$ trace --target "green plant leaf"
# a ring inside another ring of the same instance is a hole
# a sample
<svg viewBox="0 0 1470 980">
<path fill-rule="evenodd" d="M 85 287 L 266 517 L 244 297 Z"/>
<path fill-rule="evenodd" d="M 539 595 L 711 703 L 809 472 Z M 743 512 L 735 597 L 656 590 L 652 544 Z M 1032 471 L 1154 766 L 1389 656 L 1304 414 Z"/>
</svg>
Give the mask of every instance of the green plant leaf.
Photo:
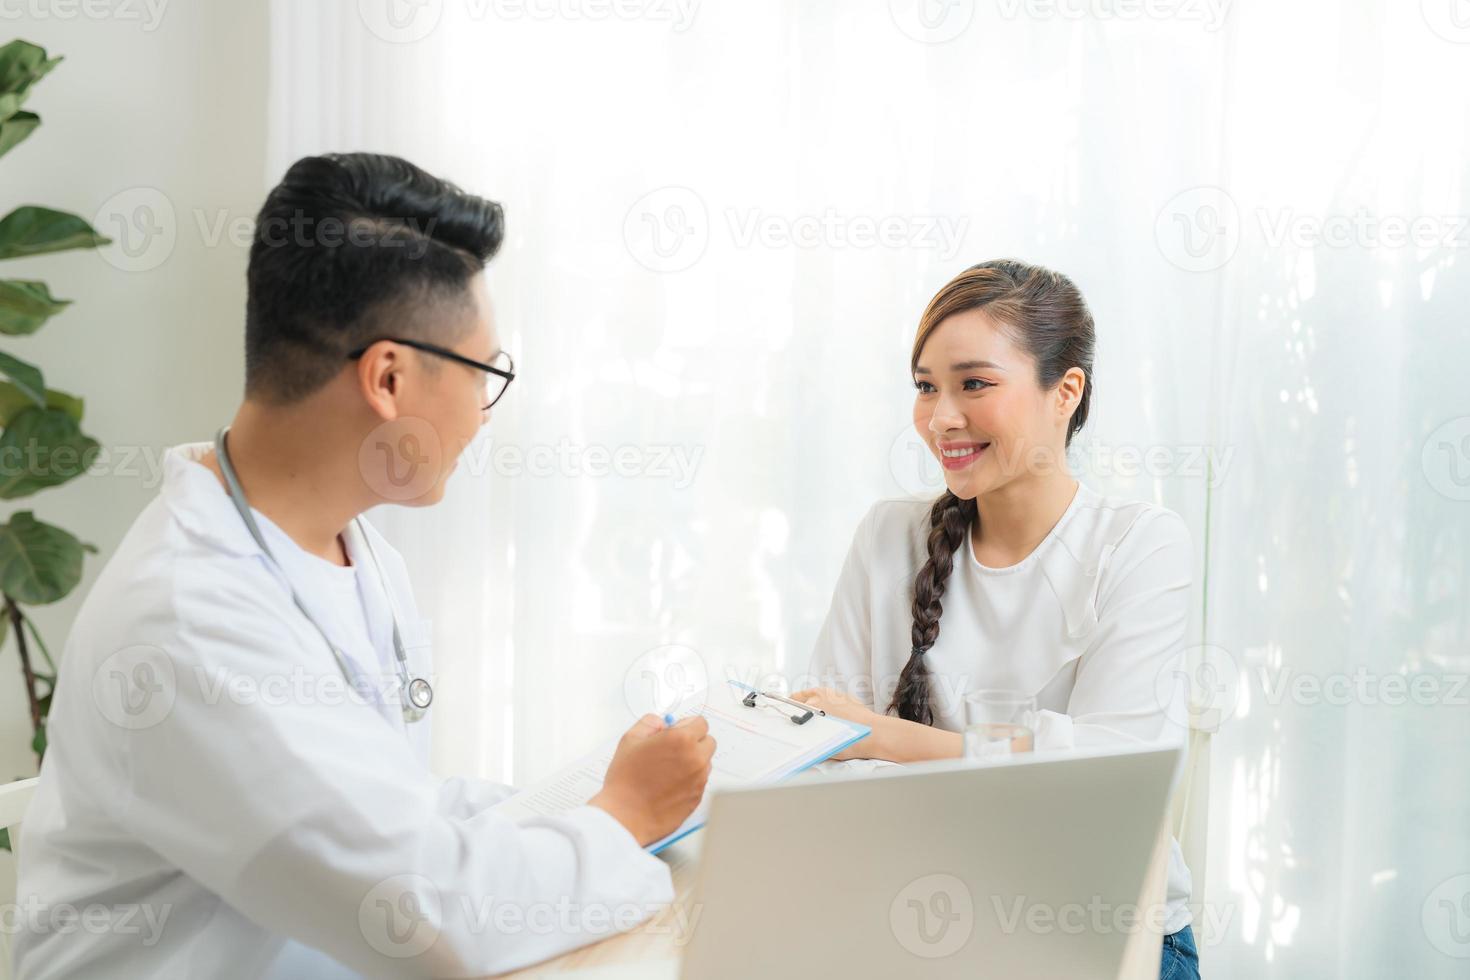
<svg viewBox="0 0 1470 980">
<path fill-rule="evenodd" d="M 31 135 L 39 126 L 41 121 L 38 115 L 28 112 L 16 112 L 0 123 L 0 157 L 4 155 Z"/>
<path fill-rule="evenodd" d="M 14 93 L 22 92 L 53 67 L 60 59 L 47 59 L 45 49 L 39 46 L 21 39 L 16 39 L 0 47 L 0 92 Z"/>
<path fill-rule="evenodd" d="M 41 406 L 45 404 L 45 390 L 44 378 L 40 369 L 7 353 L 0 352 L 0 374 L 4 375 L 36 405 Z"/>
<path fill-rule="evenodd" d="M 47 745 L 47 740 L 46 727 L 44 721 L 35 732 L 31 744 L 33 752 L 39 757 L 44 756 Z"/>
<path fill-rule="evenodd" d="M 110 240 L 96 232 L 86 221 L 75 215 L 38 206 L 24 206 L 14 210 L 0 221 L 0 260 L 111 244 Z"/>
<path fill-rule="evenodd" d="M 79 541 L 66 530 L 35 520 L 31 511 L 20 511 L 13 515 L 8 523 L 0 525 L 0 588 L 18 602 L 33 605 L 55 602 L 70 593 L 81 579 L 83 550 Z"/>
<path fill-rule="evenodd" d="M 0 332 L 9 335 L 27 335 L 35 332 L 51 317 L 62 311 L 72 301 L 54 298 L 45 283 L 37 281 L 15 280 L 0 280 Z"/>
<path fill-rule="evenodd" d="M 0 428 L 4 427 L 19 412 L 36 404 L 25 393 L 9 382 L 0 382 Z M 60 390 L 47 388 L 46 393 L 46 407 L 64 412 L 78 422 L 82 420 L 84 409 L 84 399 Z"/>
<path fill-rule="evenodd" d="M 9 118 L 25 100 L 32 86 L 61 62 L 61 58 L 48 59 L 44 48 L 22 40 L 16 40 L 0 47 L 0 121 Z"/>
<path fill-rule="evenodd" d="M 57 486 L 81 475 L 91 466 L 100 450 L 98 442 L 82 433 L 75 419 L 64 411 L 31 407 L 15 415 L 0 435 L 0 499 L 16 499 L 48 487 Z"/>
<path fill-rule="evenodd" d="M 0 828 L 0 850 L 8 851 L 12 850 L 8 828 Z"/>
</svg>

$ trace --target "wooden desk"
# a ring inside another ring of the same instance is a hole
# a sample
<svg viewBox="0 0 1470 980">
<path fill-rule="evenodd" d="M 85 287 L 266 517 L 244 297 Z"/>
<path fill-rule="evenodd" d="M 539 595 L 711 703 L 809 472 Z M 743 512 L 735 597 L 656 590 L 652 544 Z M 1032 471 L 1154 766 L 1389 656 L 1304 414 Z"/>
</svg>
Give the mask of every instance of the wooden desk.
<svg viewBox="0 0 1470 980">
<path fill-rule="evenodd" d="M 658 856 L 670 865 L 675 894 L 675 903 L 635 929 L 570 952 L 549 961 L 502 976 L 513 978 L 534 978 L 555 976 L 619 964 L 644 964 L 665 963 L 670 977 L 676 976 L 679 950 L 688 939 L 679 935 L 680 927 L 676 907 L 686 908 L 690 898 L 702 833 L 697 832 L 668 847 Z"/>
<path fill-rule="evenodd" d="M 519 978 L 546 978 L 610 968 L 620 964 L 645 964 L 649 969 L 648 978 L 676 977 L 679 952 L 689 937 L 680 935 L 681 925 L 676 906 L 686 908 L 691 896 L 702 833 L 695 833 L 669 847 L 661 856 L 670 863 L 676 896 L 675 904 L 636 929 L 604 940 L 549 961 L 503 976 Z M 1158 980 L 1162 936 L 1144 929 L 1132 935 L 1126 948 L 1119 980 Z M 1171 839 L 1166 821 L 1157 842 L 1139 904 L 1144 909 L 1164 902 Z"/>
</svg>

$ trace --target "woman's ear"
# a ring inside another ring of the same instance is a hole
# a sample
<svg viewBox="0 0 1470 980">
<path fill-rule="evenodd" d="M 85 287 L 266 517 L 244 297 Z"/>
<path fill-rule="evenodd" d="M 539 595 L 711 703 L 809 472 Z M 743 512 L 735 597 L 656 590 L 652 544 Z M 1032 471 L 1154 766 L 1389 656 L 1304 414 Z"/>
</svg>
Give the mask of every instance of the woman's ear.
<svg viewBox="0 0 1470 980">
<path fill-rule="evenodd" d="M 1064 426 L 1068 423 L 1079 405 L 1086 386 L 1087 375 L 1080 367 L 1075 366 L 1068 369 L 1056 386 L 1057 408 L 1060 420 Z"/>
</svg>

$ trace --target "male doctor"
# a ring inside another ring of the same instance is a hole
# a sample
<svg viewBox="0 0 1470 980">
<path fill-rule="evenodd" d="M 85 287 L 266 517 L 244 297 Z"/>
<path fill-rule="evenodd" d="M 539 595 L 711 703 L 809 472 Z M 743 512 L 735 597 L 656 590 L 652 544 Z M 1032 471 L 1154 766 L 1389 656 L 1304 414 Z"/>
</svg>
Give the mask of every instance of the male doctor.
<svg viewBox="0 0 1470 980">
<path fill-rule="evenodd" d="M 491 320 L 483 268 L 502 242 L 502 209 L 394 157 L 352 153 L 299 160 L 263 204 L 249 258 L 245 402 L 217 441 L 170 449 L 162 491 L 132 526 L 86 599 L 68 640 L 50 723 L 50 746 L 22 836 L 17 907 L 16 973 L 28 977 L 475 976 L 521 967 L 630 926 L 673 896 L 668 866 L 642 849 L 678 826 L 700 800 L 715 747 L 701 718 L 666 727 L 649 715 L 623 735 L 600 792 L 585 806 L 518 826 L 489 809 L 510 787 L 433 775 L 427 767 L 434 675 L 401 558 L 359 514 L 385 501 L 423 505 L 439 501 L 455 461 L 515 374 Z"/>
</svg>

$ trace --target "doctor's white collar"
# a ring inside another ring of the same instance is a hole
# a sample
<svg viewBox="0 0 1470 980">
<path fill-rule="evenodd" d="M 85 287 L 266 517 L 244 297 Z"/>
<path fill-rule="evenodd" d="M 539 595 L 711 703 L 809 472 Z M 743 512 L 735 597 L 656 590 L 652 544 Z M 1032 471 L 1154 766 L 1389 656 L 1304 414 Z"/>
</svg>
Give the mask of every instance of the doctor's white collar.
<svg viewBox="0 0 1470 980">
<path fill-rule="evenodd" d="M 214 447 L 211 442 L 184 443 L 170 448 L 164 454 L 162 496 L 165 505 L 176 521 L 192 535 L 229 553 L 240 555 L 259 554 L 260 549 L 241 520 L 218 477 L 199 461 Z"/>
</svg>

